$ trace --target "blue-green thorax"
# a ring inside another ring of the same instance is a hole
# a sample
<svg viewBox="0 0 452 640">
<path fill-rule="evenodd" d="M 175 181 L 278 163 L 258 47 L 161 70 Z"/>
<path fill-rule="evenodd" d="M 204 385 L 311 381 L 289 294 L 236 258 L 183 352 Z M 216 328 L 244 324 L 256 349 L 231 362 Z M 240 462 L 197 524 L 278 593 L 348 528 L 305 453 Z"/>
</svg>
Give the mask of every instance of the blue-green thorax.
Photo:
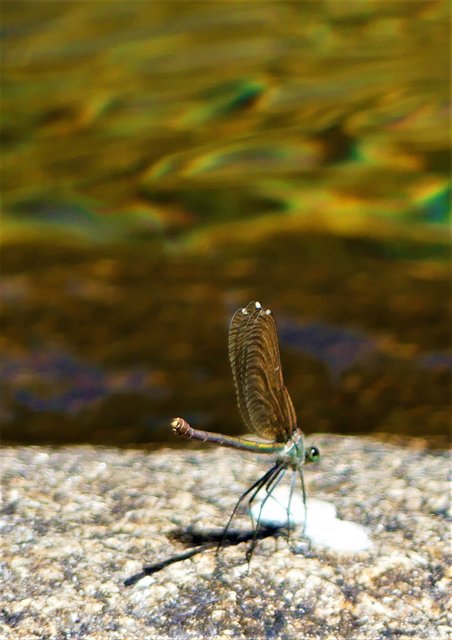
<svg viewBox="0 0 452 640">
<path fill-rule="evenodd" d="M 303 435 L 299 429 L 296 429 L 282 451 L 278 456 L 277 461 L 295 470 L 300 468 L 305 462 L 306 453 Z"/>
</svg>

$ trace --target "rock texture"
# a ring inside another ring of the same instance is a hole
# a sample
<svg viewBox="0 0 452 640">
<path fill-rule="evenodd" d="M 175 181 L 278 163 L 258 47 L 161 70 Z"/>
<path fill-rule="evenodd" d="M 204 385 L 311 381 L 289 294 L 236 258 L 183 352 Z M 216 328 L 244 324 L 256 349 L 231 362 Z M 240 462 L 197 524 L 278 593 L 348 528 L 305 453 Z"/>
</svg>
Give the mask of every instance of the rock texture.
<svg viewBox="0 0 452 640">
<path fill-rule="evenodd" d="M 197 544 L 203 535 L 221 530 L 239 495 L 269 466 L 268 458 L 222 449 L 141 451 L 83 447 L 56 449 L 38 447 L 3 449 L 2 571 L 1 638 L 65 640 L 78 638 L 102 640 L 188 638 L 374 639 L 381 638 L 422 638 L 446 640 L 450 631 L 447 618 L 448 489 L 446 479 L 448 464 L 447 454 L 384 444 L 364 439 L 320 436 L 314 441 L 322 449 L 322 461 L 305 472 L 309 494 L 334 503 L 340 516 L 367 526 L 375 545 L 372 551 L 351 556 L 300 545 L 293 533 L 290 544 L 280 535 L 260 540 L 248 568 L 245 558 L 248 542 L 225 547 L 217 558 L 212 548 L 169 566 L 125 588 L 123 581 L 140 572 L 144 563 L 152 564 L 179 554 Z M 240 512 L 232 531 L 250 531 L 248 516 Z"/>
</svg>

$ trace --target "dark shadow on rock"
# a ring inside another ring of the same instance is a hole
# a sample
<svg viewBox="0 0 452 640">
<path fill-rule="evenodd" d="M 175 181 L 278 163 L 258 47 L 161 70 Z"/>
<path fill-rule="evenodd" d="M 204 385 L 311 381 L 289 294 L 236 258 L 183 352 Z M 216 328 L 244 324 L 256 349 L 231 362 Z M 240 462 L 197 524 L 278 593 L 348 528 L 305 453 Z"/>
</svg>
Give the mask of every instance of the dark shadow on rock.
<svg viewBox="0 0 452 640">
<path fill-rule="evenodd" d="M 244 542 L 260 540 L 271 536 L 278 537 L 287 529 L 281 527 L 269 526 L 262 526 L 257 531 L 253 529 L 244 531 L 231 529 L 226 532 L 223 529 L 219 530 L 208 530 L 202 531 L 196 530 L 192 527 L 188 527 L 184 529 L 179 529 L 172 532 L 171 537 L 179 542 L 188 545 L 197 545 L 181 553 L 173 555 L 162 561 L 151 564 L 144 565 L 142 571 L 127 578 L 124 582 L 124 586 L 130 586 L 135 584 L 144 577 L 158 572 L 170 565 L 190 558 L 211 548 L 217 548 L 217 552 L 223 547 L 238 545 Z M 248 555 L 246 558 L 249 561 Z"/>
</svg>

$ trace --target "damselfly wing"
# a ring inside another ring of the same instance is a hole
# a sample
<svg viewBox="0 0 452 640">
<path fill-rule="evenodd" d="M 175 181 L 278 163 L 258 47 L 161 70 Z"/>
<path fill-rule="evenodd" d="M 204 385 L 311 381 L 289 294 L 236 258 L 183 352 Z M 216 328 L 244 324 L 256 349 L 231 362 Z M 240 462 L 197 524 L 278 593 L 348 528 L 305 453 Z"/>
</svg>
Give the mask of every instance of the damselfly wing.
<svg viewBox="0 0 452 640">
<path fill-rule="evenodd" d="M 249 431 L 276 442 L 285 443 L 289 440 L 296 428 L 296 414 L 292 401 L 283 381 L 276 326 L 270 309 L 263 309 L 259 303 L 251 302 L 244 308 L 237 311 L 231 320 L 229 332 L 229 355 L 238 405 L 242 418 Z"/>
</svg>

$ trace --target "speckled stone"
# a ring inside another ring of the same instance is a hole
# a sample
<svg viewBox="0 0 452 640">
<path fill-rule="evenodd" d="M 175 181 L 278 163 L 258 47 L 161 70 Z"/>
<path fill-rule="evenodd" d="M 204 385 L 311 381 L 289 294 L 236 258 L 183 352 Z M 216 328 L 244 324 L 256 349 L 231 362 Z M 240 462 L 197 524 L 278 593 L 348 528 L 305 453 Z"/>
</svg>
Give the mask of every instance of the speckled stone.
<svg viewBox="0 0 452 640">
<path fill-rule="evenodd" d="M 366 526 L 374 544 L 373 550 L 352 556 L 299 545 L 297 554 L 283 537 L 260 540 L 248 569 L 245 543 L 223 549 L 218 559 L 210 549 L 182 562 L 175 563 L 125 588 L 124 580 L 141 571 L 143 564 L 161 561 L 189 548 L 176 536 L 194 525 L 197 531 L 220 530 L 240 493 L 268 467 L 269 459 L 251 454 L 221 449 L 140 451 L 85 447 L 55 449 L 39 447 L 4 448 L 2 457 L 3 487 L 0 638 L 65 640 L 69 639 L 124 640 L 231 638 L 332 639 L 422 638 L 446 640 L 451 631 L 447 616 L 448 490 L 448 456 L 444 453 L 378 443 L 367 439 L 319 436 L 314 441 L 322 449 L 322 461 L 305 472 L 309 495 L 333 502 L 340 517 Z M 235 522 L 234 529 L 249 530 L 250 522 L 242 511 Z"/>
</svg>

